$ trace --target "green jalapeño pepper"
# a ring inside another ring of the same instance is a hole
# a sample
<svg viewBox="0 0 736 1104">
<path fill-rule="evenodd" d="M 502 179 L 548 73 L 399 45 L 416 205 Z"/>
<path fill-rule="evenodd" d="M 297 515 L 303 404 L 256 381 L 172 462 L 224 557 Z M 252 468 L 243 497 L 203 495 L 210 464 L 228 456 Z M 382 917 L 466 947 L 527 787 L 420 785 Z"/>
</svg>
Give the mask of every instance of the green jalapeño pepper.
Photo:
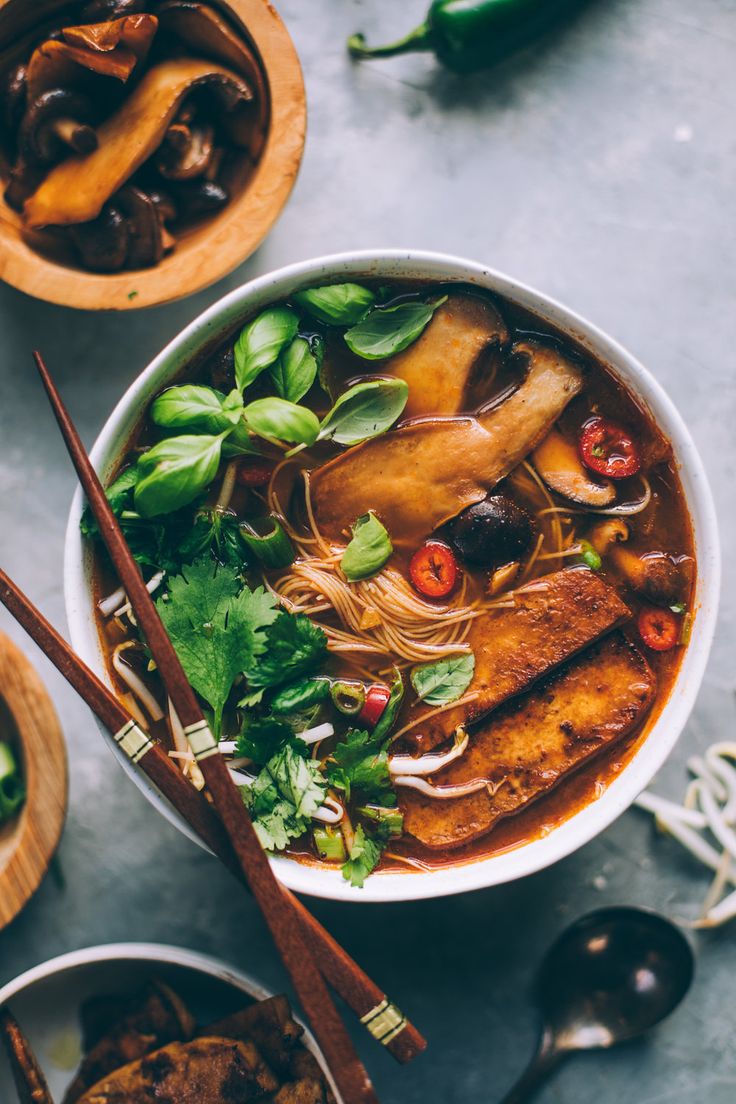
<svg viewBox="0 0 736 1104">
<path fill-rule="evenodd" d="M 402 39 L 390 45 L 372 48 L 367 46 L 363 34 L 353 35 L 348 41 L 349 52 L 356 58 L 388 57 L 416 51 L 432 51 L 443 64 L 458 72 L 468 72 L 492 65 L 553 26 L 567 11 L 580 5 L 584 0 L 434 0 L 424 23 Z"/>
</svg>

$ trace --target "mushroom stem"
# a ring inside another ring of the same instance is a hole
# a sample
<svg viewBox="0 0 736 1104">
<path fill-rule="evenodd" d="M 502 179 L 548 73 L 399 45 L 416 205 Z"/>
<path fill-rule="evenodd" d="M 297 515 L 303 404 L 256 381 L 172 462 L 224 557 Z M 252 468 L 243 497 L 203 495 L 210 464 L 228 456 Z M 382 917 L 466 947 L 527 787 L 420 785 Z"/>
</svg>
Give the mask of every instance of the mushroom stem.
<svg viewBox="0 0 736 1104">
<path fill-rule="evenodd" d="M 67 146 L 77 153 L 84 154 L 90 153 L 98 147 L 97 134 L 93 127 L 70 118 L 60 118 L 51 123 L 51 128 L 56 136 Z"/>
</svg>

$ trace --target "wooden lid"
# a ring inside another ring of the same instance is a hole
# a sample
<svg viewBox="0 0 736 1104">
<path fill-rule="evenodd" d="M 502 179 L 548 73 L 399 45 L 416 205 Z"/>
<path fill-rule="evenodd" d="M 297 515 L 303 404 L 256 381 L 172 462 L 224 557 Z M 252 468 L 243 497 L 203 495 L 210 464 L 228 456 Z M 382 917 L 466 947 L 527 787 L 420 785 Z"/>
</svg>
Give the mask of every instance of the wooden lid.
<svg viewBox="0 0 736 1104">
<path fill-rule="evenodd" d="M 65 744 L 56 711 L 40 678 L 28 659 L 7 637 L 0 635 L 0 740 L 9 742 L 20 759 L 27 795 L 25 803 L 18 817 L 0 827 L 0 929 L 7 925 L 25 905 L 40 885 L 59 842 L 66 813 L 68 782 Z"/>
</svg>

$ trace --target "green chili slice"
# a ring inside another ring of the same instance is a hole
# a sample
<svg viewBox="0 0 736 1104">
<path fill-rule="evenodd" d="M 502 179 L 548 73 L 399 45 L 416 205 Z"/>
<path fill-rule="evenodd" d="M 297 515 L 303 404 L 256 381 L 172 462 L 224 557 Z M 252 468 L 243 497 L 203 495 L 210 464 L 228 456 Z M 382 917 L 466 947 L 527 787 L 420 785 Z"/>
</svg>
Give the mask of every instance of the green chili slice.
<svg viewBox="0 0 736 1104">
<path fill-rule="evenodd" d="M 257 558 L 264 567 L 281 569 L 289 566 L 295 561 L 295 552 L 293 546 L 280 521 L 274 515 L 264 520 L 264 525 L 271 527 L 265 532 L 259 532 L 252 524 L 244 522 L 240 525 L 241 539 L 247 547 Z"/>
</svg>

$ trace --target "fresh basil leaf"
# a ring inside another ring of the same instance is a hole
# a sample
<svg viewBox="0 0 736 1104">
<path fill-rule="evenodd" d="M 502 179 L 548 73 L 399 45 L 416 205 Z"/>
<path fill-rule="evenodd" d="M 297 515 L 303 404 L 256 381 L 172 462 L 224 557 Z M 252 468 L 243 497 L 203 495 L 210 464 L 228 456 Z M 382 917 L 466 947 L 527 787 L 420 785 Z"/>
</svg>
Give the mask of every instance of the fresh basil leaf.
<svg viewBox="0 0 736 1104">
<path fill-rule="evenodd" d="M 295 404 L 310 390 L 317 374 L 319 364 L 307 338 L 297 337 L 282 353 L 270 370 L 278 396 Z"/>
<path fill-rule="evenodd" d="M 191 502 L 214 480 L 220 463 L 222 444 L 225 434 L 215 435 L 187 435 L 165 439 L 141 456 L 138 461 L 139 478 L 135 488 L 134 501 L 136 510 L 144 517 L 148 518 L 174 511 Z"/>
<path fill-rule="evenodd" d="M 411 673 L 412 685 L 419 699 L 430 705 L 438 705 L 450 703 L 459 699 L 466 691 L 472 680 L 475 667 L 475 658 L 473 653 L 461 653 L 435 662 L 415 667 Z"/>
<path fill-rule="evenodd" d="M 222 457 L 231 458 L 246 455 L 257 455 L 261 452 L 257 439 L 251 435 L 247 427 L 241 418 L 223 441 Z"/>
<path fill-rule="evenodd" d="M 235 374 L 237 387 L 242 392 L 252 383 L 263 370 L 274 364 L 282 351 L 296 336 L 299 323 L 297 315 L 287 307 L 271 307 L 261 313 L 243 329 L 234 347 Z"/>
<path fill-rule="evenodd" d="M 395 378 L 365 381 L 355 385 L 339 397 L 322 422 L 319 431 L 319 439 L 330 439 L 342 445 L 353 445 L 381 434 L 389 429 L 401 415 L 408 399 L 409 389 L 405 380 Z"/>
<path fill-rule="evenodd" d="M 307 408 L 277 397 L 267 397 L 248 404 L 245 408 L 244 415 L 247 426 L 253 432 L 267 439 L 274 438 L 296 444 L 313 444 L 319 434 L 319 422 L 315 414 Z"/>
<path fill-rule="evenodd" d="M 314 677 L 296 681 L 278 690 L 271 700 L 270 706 L 273 713 L 282 714 L 289 714 L 306 709 L 325 700 L 329 696 L 330 686 L 330 680 L 325 677 Z"/>
<path fill-rule="evenodd" d="M 398 668 L 394 668 L 394 676 L 390 688 L 390 696 L 385 708 L 373 730 L 372 736 L 374 743 L 380 743 L 389 733 L 398 715 L 404 696 L 404 684 L 402 675 Z"/>
<path fill-rule="evenodd" d="M 345 333 L 345 340 L 351 351 L 365 359 L 380 360 L 399 353 L 415 341 L 423 332 L 436 310 L 448 297 L 444 296 L 427 304 L 415 301 L 403 302 L 391 307 L 374 308 L 365 318 Z"/>
<path fill-rule="evenodd" d="M 227 397 L 217 390 L 203 385 L 188 384 L 168 388 L 155 399 L 150 408 L 150 416 L 154 424 L 169 429 L 185 429 L 213 434 L 227 431 L 236 425 L 242 413 L 243 403 L 237 390 Z"/>
<path fill-rule="evenodd" d="M 376 574 L 385 564 L 393 552 L 393 548 L 388 532 L 373 512 L 360 516 L 352 527 L 353 536 L 346 548 L 341 560 L 341 568 L 348 581 L 353 582 Z"/>
<path fill-rule="evenodd" d="M 328 325 L 341 325 L 350 326 L 360 321 L 372 306 L 376 296 L 368 289 L 355 283 L 345 283 L 304 290 L 296 293 L 293 297 L 295 302 L 317 320 Z"/>
</svg>

